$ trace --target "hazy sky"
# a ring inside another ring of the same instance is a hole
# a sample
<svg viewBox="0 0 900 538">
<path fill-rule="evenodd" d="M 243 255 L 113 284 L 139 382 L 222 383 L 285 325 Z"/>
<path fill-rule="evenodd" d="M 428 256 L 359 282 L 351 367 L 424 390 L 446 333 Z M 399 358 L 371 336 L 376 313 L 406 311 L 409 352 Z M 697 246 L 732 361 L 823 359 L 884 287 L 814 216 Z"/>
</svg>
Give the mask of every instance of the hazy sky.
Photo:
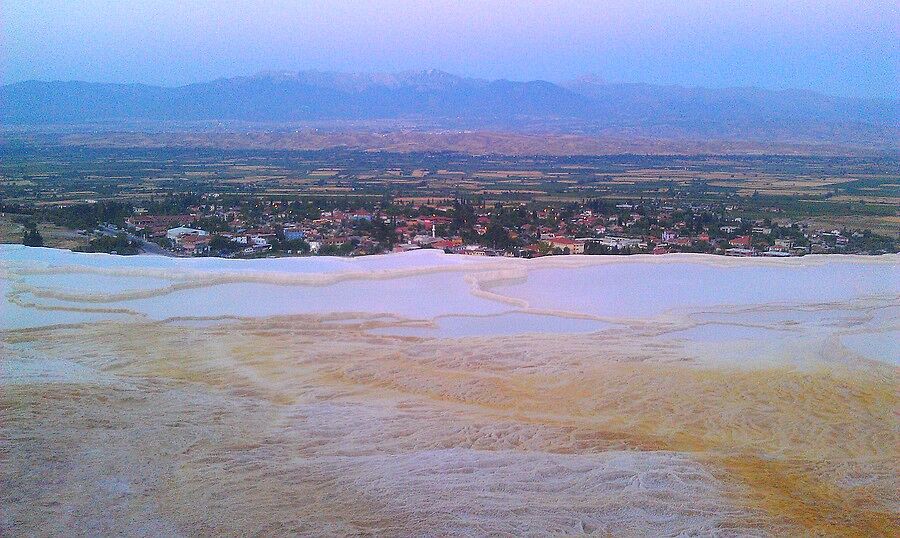
<svg viewBox="0 0 900 538">
<path fill-rule="evenodd" d="M 838 95 L 900 96 L 900 0 L 740 0 L 715 2 L 700 0 L 647 1 L 601 0 L 418 0 L 267 0 L 63 0 L 2 0 L 0 58 L 3 81 L 69 79 L 176 85 L 268 70 L 400 71 L 435 68 L 463 75 L 491 78 L 565 80 L 589 73 L 610 81 L 629 81 L 716 87 L 750 85 L 772 88 L 805 88 Z"/>
</svg>

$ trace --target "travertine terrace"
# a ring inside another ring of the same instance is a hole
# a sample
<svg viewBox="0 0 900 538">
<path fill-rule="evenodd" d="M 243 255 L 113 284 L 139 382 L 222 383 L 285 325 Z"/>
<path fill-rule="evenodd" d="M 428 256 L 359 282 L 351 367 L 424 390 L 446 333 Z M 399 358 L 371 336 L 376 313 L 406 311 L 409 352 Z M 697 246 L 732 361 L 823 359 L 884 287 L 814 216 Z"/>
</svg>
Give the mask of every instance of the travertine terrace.
<svg viewBox="0 0 900 538">
<path fill-rule="evenodd" d="M 302 534 L 445 535 L 449 534 L 750 535 L 890 536 L 899 531 L 897 361 L 900 300 L 899 257 L 810 256 L 792 260 L 730 259 L 697 255 L 478 259 L 425 252 L 358 259 L 306 258 L 245 261 L 114 257 L 0 245 L 0 289 L 3 295 L 0 340 L 0 532 L 5 535 L 81 534 L 193 535 Z"/>
</svg>

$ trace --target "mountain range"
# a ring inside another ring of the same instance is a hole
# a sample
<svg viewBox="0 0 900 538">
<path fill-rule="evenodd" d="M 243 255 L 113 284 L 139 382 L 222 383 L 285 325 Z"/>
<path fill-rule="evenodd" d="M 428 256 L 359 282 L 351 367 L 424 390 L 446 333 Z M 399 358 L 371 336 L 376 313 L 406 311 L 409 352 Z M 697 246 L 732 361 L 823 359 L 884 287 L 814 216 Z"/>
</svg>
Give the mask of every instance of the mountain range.
<svg viewBox="0 0 900 538">
<path fill-rule="evenodd" d="M 562 84 L 540 81 L 521 82 L 467 78 L 432 70 L 391 74 L 353 74 L 310 71 L 294 72 L 269 72 L 177 87 L 109 83 L 29 81 L 0 86 L 0 121 L 5 125 L 58 125 L 126 121 L 232 121 L 271 123 L 345 120 L 360 121 L 390 119 L 411 120 L 441 127 L 487 129 L 543 129 L 584 134 L 604 132 L 725 137 L 803 136 L 807 138 L 827 140 L 844 137 L 862 143 L 869 137 L 895 139 L 900 128 L 900 98 L 869 99 L 834 97 L 808 91 L 747 88 L 706 89 L 644 84 L 615 84 L 584 78 Z"/>
</svg>

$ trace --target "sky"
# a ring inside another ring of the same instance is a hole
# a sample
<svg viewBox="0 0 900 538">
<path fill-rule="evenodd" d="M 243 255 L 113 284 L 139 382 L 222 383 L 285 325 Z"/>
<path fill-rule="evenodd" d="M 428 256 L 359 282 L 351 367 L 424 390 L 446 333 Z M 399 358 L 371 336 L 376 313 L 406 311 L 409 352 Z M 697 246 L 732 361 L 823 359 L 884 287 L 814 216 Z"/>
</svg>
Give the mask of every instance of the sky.
<svg viewBox="0 0 900 538">
<path fill-rule="evenodd" d="M 143 83 L 173 86 L 271 70 L 305 70 L 379 72 L 437 69 L 461 75 L 491 79 L 567 81 L 587 74 L 611 82 L 640 82 L 712 87 L 746 86 L 807 89 L 838 96 L 900 97 L 900 0 L 646 0 L 352 0 L 118 0 L 1 0 L 0 15 L 0 78 L 5 84 L 29 79 Z"/>
</svg>

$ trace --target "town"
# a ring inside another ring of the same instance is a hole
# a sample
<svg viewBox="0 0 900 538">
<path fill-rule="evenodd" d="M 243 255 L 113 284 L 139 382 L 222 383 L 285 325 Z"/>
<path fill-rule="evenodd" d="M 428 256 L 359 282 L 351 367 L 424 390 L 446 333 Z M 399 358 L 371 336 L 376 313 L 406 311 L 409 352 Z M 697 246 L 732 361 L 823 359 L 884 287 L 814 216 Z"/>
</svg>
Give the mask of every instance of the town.
<svg viewBox="0 0 900 538">
<path fill-rule="evenodd" d="M 462 199 L 421 201 L 383 200 L 366 202 L 311 197 L 288 200 L 245 199 L 217 194 L 174 196 L 164 201 L 139 205 L 99 202 L 57 208 L 48 214 L 62 224 L 81 221 L 94 224 L 85 214 L 97 216 L 86 250 L 132 254 L 144 251 L 177 256 L 254 257 L 298 255 L 329 255 L 352 256 L 435 248 L 448 253 L 482 256 L 534 257 L 564 254 L 619 254 L 692 252 L 737 256 L 796 256 L 805 254 L 898 252 L 897 240 L 865 230 L 841 229 L 814 229 L 807 224 L 780 216 L 778 207 L 764 208 L 770 215 L 753 219 L 738 205 L 673 204 L 658 200 L 618 202 L 599 199 L 552 205 L 531 203 L 489 204 Z M 34 229 L 26 230 L 26 243 L 41 241 Z M 101 222 L 99 215 L 111 217 Z"/>
<path fill-rule="evenodd" d="M 438 153 L 394 153 L 335 150 L 297 152 L 184 149 L 76 149 L 50 146 L 32 150 L 11 146 L 0 166 L 0 241 L 125 255 L 146 252 L 171 256 L 267 257 L 302 255 L 354 256 L 423 249 L 470 255 L 533 257 L 558 254 L 617 254 L 694 252 L 734 256 L 793 256 L 829 253 L 886 253 L 900 250 L 900 197 L 896 185 L 896 158 L 661 156 L 504 157 Z"/>
</svg>

